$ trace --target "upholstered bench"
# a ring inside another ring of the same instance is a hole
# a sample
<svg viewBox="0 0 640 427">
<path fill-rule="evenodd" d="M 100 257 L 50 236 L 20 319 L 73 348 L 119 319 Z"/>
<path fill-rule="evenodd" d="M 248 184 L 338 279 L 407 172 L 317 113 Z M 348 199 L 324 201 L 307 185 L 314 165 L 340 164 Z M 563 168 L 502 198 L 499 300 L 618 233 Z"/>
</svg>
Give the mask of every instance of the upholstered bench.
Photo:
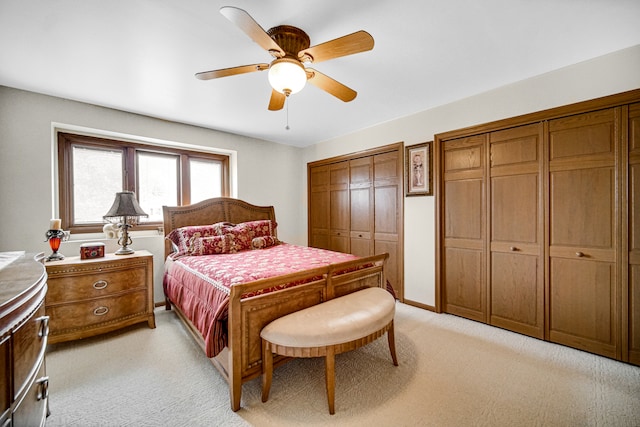
<svg viewBox="0 0 640 427">
<path fill-rule="evenodd" d="M 334 414 L 335 382 L 335 355 L 358 348 L 371 342 L 387 333 L 389 346 L 394 366 L 398 365 L 396 354 L 393 323 L 395 311 L 395 300 L 389 292 L 381 288 L 366 288 L 287 315 L 270 322 L 261 332 L 263 352 L 262 365 L 262 401 L 267 402 L 271 386 L 273 367 L 273 353 L 291 357 L 325 357 L 325 375 L 328 404 L 330 414 Z"/>
</svg>

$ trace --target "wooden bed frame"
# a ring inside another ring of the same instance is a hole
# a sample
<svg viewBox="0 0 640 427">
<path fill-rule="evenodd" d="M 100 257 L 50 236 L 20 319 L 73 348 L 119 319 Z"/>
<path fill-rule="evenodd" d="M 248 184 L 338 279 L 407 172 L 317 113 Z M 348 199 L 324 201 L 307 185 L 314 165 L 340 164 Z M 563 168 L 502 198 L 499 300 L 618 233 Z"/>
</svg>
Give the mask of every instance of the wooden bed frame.
<svg viewBox="0 0 640 427">
<path fill-rule="evenodd" d="M 387 288 L 384 267 L 388 254 L 378 255 L 295 273 L 233 286 L 230 291 L 228 314 L 228 342 L 225 350 L 210 360 L 226 379 L 229 385 L 231 407 L 234 412 L 240 409 L 242 384 L 262 374 L 262 345 L 260 335 L 262 328 L 275 319 L 318 303 L 368 287 Z M 163 207 L 165 236 L 177 228 L 190 225 L 206 225 L 224 221 L 236 224 L 249 221 L 265 219 L 276 220 L 274 206 L 256 206 L 237 199 L 223 197 L 210 199 L 191 205 L 179 207 Z M 307 282 L 297 286 L 248 298 L 241 298 L 246 293 L 300 280 L 314 278 Z M 181 310 L 167 298 L 167 310 L 173 305 L 178 315 L 189 329 L 197 342 L 204 350 L 205 344 L 203 337 Z M 274 358 L 274 365 L 282 364 L 289 359 L 279 356 Z M 165 245 L 165 257 L 171 253 L 171 244 L 167 241 Z"/>
</svg>

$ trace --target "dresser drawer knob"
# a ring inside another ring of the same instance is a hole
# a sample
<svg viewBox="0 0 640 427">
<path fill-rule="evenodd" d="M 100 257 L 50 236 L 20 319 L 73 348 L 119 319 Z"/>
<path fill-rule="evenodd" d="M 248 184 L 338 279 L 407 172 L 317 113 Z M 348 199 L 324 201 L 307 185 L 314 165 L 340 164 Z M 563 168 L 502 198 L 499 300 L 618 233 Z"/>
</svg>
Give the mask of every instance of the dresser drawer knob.
<svg viewBox="0 0 640 427">
<path fill-rule="evenodd" d="M 579 257 L 583 257 L 586 255 L 582 252 L 576 252 L 576 256 Z"/>
<path fill-rule="evenodd" d="M 35 319 L 35 320 L 40 322 L 39 328 L 38 335 L 41 338 L 47 337 L 49 334 L 49 316 L 42 316 Z"/>
<path fill-rule="evenodd" d="M 105 306 L 100 306 L 93 310 L 93 314 L 97 316 L 101 316 L 105 315 L 109 312 L 109 308 Z"/>
<path fill-rule="evenodd" d="M 104 280 L 100 280 L 98 281 L 97 281 L 92 285 L 94 289 L 99 290 L 105 289 L 108 285 L 108 282 Z"/>
<path fill-rule="evenodd" d="M 39 401 L 48 398 L 48 392 L 49 378 L 50 377 L 46 376 L 38 379 L 36 381 L 39 385 L 39 389 L 37 395 L 37 400 Z"/>
</svg>

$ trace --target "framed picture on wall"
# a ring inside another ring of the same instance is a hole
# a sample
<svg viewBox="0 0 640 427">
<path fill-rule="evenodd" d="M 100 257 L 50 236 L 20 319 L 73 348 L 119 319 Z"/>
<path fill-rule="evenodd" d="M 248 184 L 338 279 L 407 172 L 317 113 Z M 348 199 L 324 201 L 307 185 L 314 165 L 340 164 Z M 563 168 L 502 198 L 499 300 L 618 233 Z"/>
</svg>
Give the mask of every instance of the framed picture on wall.
<svg viewBox="0 0 640 427">
<path fill-rule="evenodd" d="M 405 147 L 405 164 L 406 186 L 406 196 L 416 196 L 433 195 L 432 182 L 432 149 L 433 141 L 423 143 Z"/>
</svg>

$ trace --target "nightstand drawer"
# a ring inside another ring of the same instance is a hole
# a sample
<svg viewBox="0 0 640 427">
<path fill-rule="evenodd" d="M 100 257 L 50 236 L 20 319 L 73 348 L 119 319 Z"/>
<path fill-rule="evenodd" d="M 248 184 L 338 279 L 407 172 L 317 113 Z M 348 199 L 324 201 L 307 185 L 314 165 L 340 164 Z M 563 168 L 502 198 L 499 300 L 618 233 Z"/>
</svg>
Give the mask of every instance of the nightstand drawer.
<svg viewBox="0 0 640 427">
<path fill-rule="evenodd" d="M 148 305 L 147 290 L 142 290 L 121 295 L 107 297 L 86 301 L 76 302 L 72 304 L 64 304 L 47 307 L 47 313 L 50 317 L 50 334 L 53 339 L 57 334 L 74 330 L 88 329 L 97 325 L 114 321 L 130 316 L 141 315 L 146 315 Z"/>
<path fill-rule="evenodd" d="M 105 296 L 134 288 L 142 288 L 146 286 L 146 272 L 144 264 L 127 270 L 115 271 L 97 271 L 94 273 L 63 277 L 56 277 L 55 273 L 49 275 L 48 284 L 49 288 L 46 298 L 47 305 L 78 300 L 82 300 Z"/>
</svg>

